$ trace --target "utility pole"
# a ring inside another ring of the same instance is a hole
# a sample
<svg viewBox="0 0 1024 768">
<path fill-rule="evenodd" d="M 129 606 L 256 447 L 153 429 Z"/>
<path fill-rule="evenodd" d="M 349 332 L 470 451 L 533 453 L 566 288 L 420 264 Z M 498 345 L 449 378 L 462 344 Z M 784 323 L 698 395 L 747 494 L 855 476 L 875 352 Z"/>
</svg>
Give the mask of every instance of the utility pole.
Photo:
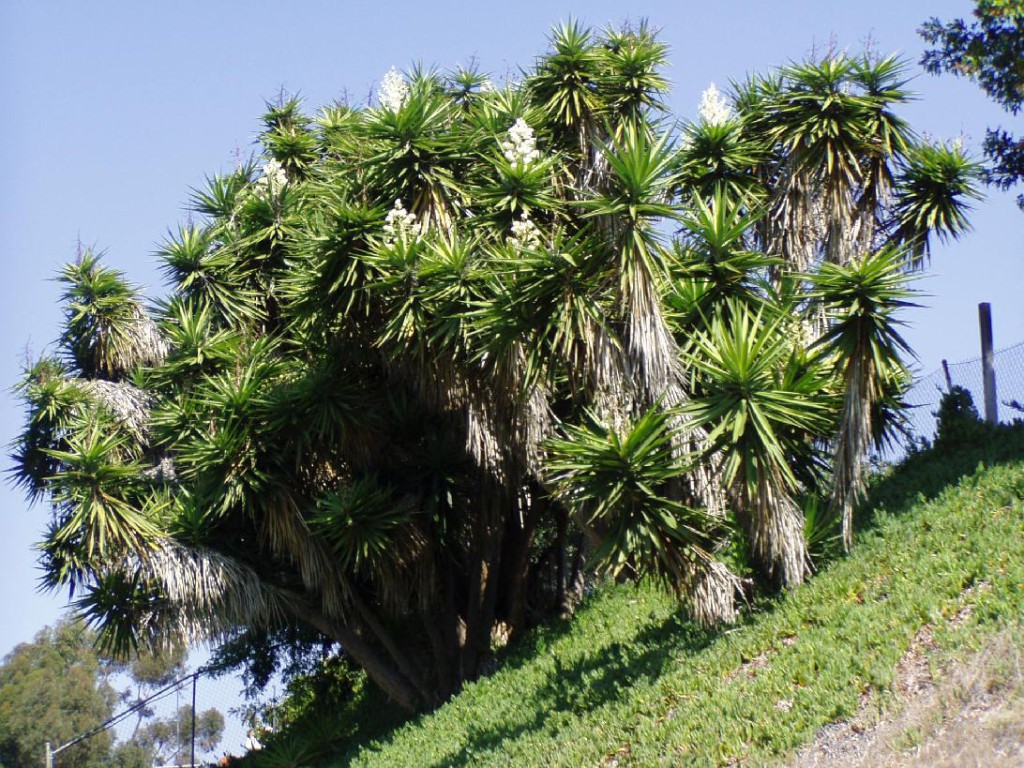
<svg viewBox="0 0 1024 768">
<path fill-rule="evenodd" d="M 192 768 L 195 768 L 195 751 L 196 729 L 196 686 L 198 673 L 194 673 L 192 679 L 192 693 L 191 746 L 191 751 L 190 764 Z"/>
</svg>

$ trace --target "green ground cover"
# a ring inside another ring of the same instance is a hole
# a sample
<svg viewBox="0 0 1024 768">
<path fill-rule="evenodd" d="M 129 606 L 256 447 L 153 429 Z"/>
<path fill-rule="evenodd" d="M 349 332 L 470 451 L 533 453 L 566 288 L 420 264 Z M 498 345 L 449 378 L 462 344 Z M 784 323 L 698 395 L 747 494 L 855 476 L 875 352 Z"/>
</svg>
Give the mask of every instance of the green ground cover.
<svg viewBox="0 0 1024 768">
<path fill-rule="evenodd" d="M 777 600 L 753 604 L 740 625 L 719 634 L 700 631 L 682 616 L 672 598 L 650 585 L 618 585 L 597 591 L 571 621 L 537 631 L 514 650 L 494 675 L 469 686 L 447 705 L 396 730 L 385 738 L 355 747 L 327 763 L 336 766 L 565 765 L 678 765 L 765 764 L 809 741 L 824 724 L 853 715 L 867 692 L 884 708 L 898 663 L 923 625 L 932 624 L 940 650 L 970 649 L 992 633 L 1019 628 L 1024 604 L 1024 433 L 1004 428 L 993 440 L 918 454 L 875 484 L 853 554 L 826 565 L 811 582 Z M 967 621 L 953 626 L 947 621 L 967 604 L 974 606 Z"/>
</svg>

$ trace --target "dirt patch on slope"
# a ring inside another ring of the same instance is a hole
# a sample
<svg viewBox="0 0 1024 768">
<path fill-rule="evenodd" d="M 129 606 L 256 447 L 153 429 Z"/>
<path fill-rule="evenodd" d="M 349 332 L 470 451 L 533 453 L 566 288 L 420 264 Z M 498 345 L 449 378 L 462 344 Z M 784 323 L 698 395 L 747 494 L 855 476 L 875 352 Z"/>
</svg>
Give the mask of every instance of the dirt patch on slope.
<svg viewBox="0 0 1024 768">
<path fill-rule="evenodd" d="M 850 720 L 831 724 L 820 731 L 814 742 L 803 749 L 787 764 L 793 768 L 832 768 L 918 766 L 945 768 L 1024 766 L 1024 651 L 1005 633 L 990 640 L 981 650 L 937 668 L 933 628 L 929 624 L 921 629 L 898 666 L 895 693 L 896 701 L 879 714 L 879 702 L 869 695 L 863 698 L 857 715 Z M 968 620 L 972 608 L 968 603 L 948 623 L 954 628 Z"/>
</svg>

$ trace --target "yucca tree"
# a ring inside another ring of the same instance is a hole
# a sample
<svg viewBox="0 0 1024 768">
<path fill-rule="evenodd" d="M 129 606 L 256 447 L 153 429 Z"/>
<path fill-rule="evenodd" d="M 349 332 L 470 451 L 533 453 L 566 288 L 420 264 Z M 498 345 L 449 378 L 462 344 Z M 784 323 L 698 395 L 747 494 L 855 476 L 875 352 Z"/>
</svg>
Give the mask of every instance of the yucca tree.
<svg viewBox="0 0 1024 768">
<path fill-rule="evenodd" d="M 769 144 L 749 128 L 750 120 L 743 120 L 743 101 L 734 110 L 727 97 L 712 84 L 703 95 L 697 121 L 686 124 L 683 129 L 683 140 L 679 157 L 679 191 L 685 201 L 695 195 L 699 198 L 710 198 L 717 194 L 725 194 L 733 201 L 745 201 L 750 208 L 763 204 L 768 191 L 760 172 L 770 156 Z M 751 86 L 749 93 L 760 93 Z"/>
<path fill-rule="evenodd" d="M 920 254 L 931 234 L 961 232 L 972 167 L 950 146 L 931 162 L 890 109 L 905 99 L 896 64 L 837 59 L 786 69 L 737 94 L 680 131 L 663 114 L 665 47 L 647 25 L 595 32 L 573 22 L 555 29 L 548 50 L 520 82 L 497 87 L 478 71 L 389 73 L 368 105 L 333 104 L 312 118 L 291 98 L 267 106 L 256 156 L 192 193 L 193 220 L 170 233 L 158 251 L 170 294 L 149 310 L 124 277 L 88 253 L 62 272 L 66 317 L 56 354 L 31 366 L 21 387 L 29 414 L 15 447 L 17 476 L 31 497 L 51 500 L 54 516 L 42 547 L 49 586 L 71 588 L 108 643 L 121 651 L 168 638 L 240 642 L 255 659 L 268 637 L 312 637 L 334 644 L 407 710 L 434 706 L 486 669 L 493 640 L 565 609 L 589 568 L 661 577 L 704 626 L 733 619 L 738 580 L 714 555 L 733 536 L 746 536 L 754 563 L 768 580 L 795 586 L 809 571 L 796 495 L 820 491 L 822 446 L 835 442 L 838 393 L 862 348 L 837 341 L 854 305 L 814 280 L 822 262 L 842 269 L 893 240 Z M 848 375 L 858 392 L 892 392 L 877 370 Z M 811 311 L 834 323 L 815 358 Z"/>
<path fill-rule="evenodd" d="M 811 566 L 803 534 L 803 518 L 794 498 L 801 488 L 793 467 L 795 458 L 806 455 L 806 443 L 823 432 L 828 420 L 828 404 L 822 401 L 823 379 L 813 367 L 802 368 L 793 345 L 792 320 L 784 308 L 753 311 L 746 305 L 731 299 L 724 312 L 711 319 L 706 330 L 697 333 L 686 357 L 697 378 L 697 395 L 687 409 L 697 425 L 708 427 L 708 449 L 718 457 L 722 481 L 748 535 L 752 560 L 767 577 L 788 588 L 802 583 Z"/>
<path fill-rule="evenodd" d="M 715 225 L 699 192 L 693 201 L 696 212 L 685 219 L 688 235 L 700 245 L 685 252 L 705 257 L 691 264 L 692 280 L 683 282 L 690 294 L 678 298 L 693 323 L 697 311 L 710 314 L 728 286 L 745 297 L 792 295 L 795 313 L 804 317 L 803 327 L 793 329 L 806 345 L 828 348 L 844 403 L 837 437 L 819 436 L 833 445 L 834 495 L 830 507 L 842 521 L 845 545 L 850 546 L 852 505 L 861 491 L 869 441 L 881 426 L 870 416 L 897 398 L 905 351 L 897 342 L 893 305 L 873 318 L 880 360 L 865 364 L 869 341 L 837 343 L 837 335 L 850 334 L 849 318 L 873 312 L 852 291 L 821 303 L 805 292 L 819 277 L 836 277 L 846 265 L 887 262 L 905 270 L 922 266 L 932 237 L 958 237 L 966 230 L 969 202 L 977 197 L 978 167 L 955 145 L 922 143 L 894 110 L 909 99 L 901 62 L 891 57 L 876 59 L 829 55 L 817 61 L 784 67 L 774 76 L 755 78 L 737 87 L 732 104 L 714 91 L 705 97 L 700 121 L 688 128 L 683 169 L 691 184 L 707 195 L 728 195 L 735 207 L 725 219 L 730 226 Z M 746 245 L 727 260 L 710 247 L 723 238 L 717 232 L 730 233 L 724 242 L 733 243 L 738 232 Z M 747 287 L 752 274 L 770 278 L 752 293 Z M 716 201 L 714 208 L 721 220 L 725 208 Z"/>
<path fill-rule="evenodd" d="M 811 277 L 813 288 L 810 295 L 823 306 L 830 320 L 827 332 L 817 342 L 832 361 L 842 385 L 843 402 L 838 434 L 835 440 L 831 513 L 840 520 L 844 548 L 851 548 L 854 504 L 864 495 L 866 480 L 866 458 L 872 438 L 882 434 L 875 422 L 879 405 L 891 395 L 898 395 L 907 377 L 905 360 L 913 353 L 898 331 L 900 323 L 896 316 L 901 309 L 915 305 L 907 300 L 913 295 L 907 288 L 906 257 L 901 248 L 889 247 L 854 260 L 846 266 L 827 264 Z"/>
<path fill-rule="evenodd" d="M 766 179 L 771 201 L 763 237 L 765 249 L 783 258 L 793 269 L 804 270 L 822 261 L 844 264 L 874 239 L 880 212 L 887 203 L 893 166 L 905 153 L 912 137 L 906 124 L 892 115 L 891 108 L 909 98 L 900 79 L 902 68 L 893 60 L 859 60 L 835 54 L 810 63 L 781 68 L 778 81 L 742 101 L 751 130 L 772 152 L 762 176 Z"/>
<path fill-rule="evenodd" d="M 670 484 L 687 469 L 675 457 L 672 414 L 652 407 L 620 433 L 615 428 L 595 422 L 580 427 L 566 426 L 566 438 L 549 441 L 547 471 L 556 498 L 586 517 L 590 529 L 598 533 L 594 562 L 613 576 L 649 574 L 664 580 L 689 602 L 699 623 L 710 628 L 735 619 L 735 596 L 741 583 L 713 554 L 726 541 L 724 521 L 702 509 L 686 506 L 670 498 Z"/>
<path fill-rule="evenodd" d="M 981 172 L 980 164 L 966 157 L 960 147 L 955 143 L 950 145 L 936 144 L 915 146 L 909 153 L 898 174 L 898 183 L 892 215 L 890 241 L 908 246 L 908 266 L 920 269 L 930 256 L 931 238 L 933 234 L 943 241 L 958 238 L 970 229 L 968 217 L 972 200 L 982 199 L 978 184 Z"/>
<path fill-rule="evenodd" d="M 615 261 L 610 272 L 618 280 L 617 295 L 632 372 L 642 387 L 646 403 L 667 395 L 672 398 L 679 376 L 675 343 L 664 322 L 661 307 L 661 286 L 666 280 L 670 255 L 656 226 L 658 222 L 674 219 L 676 211 L 668 201 L 668 191 L 674 184 L 673 162 L 674 156 L 668 134 L 653 139 L 642 125 L 631 123 L 623 128 L 621 137 L 603 151 L 609 171 L 604 191 L 581 201 L 586 216 L 594 220 L 597 230 L 606 237 Z"/>
<path fill-rule="evenodd" d="M 66 287 L 61 299 L 65 306 L 65 331 L 61 338 L 61 346 L 69 361 L 87 378 L 115 379 L 123 376 L 138 365 L 159 363 L 167 347 L 143 308 L 134 288 L 127 283 L 119 272 L 102 266 L 97 255 L 86 250 L 77 260 L 63 269 L 59 279 Z"/>
<path fill-rule="evenodd" d="M 909 98 L 903 78 L 903 65 L 893 57 L 878 59 L 830 54 L 815 60 L 782 68 L 775 76 L 753 79 L 736 87 L 736 119 L 718 128 L 718 133 L 737 136 L 728 143 L 717 142 L 715 149 L 737 179 L 758 178 L 760 185 L 747 180 L 741 185 L 767 203 L 767 213 L 756 233 L 762 248 L 794 269 L 804 270 L 822 261 L 844 263 L 866 248 L 874 246 L 890 205 L 894 174 L 915 138 L 907 125 L 892 111 Z M 709 143 L 696 131 L 692 150 L 703 150 Z M 750 159 L 750 176 L 743 173 L 742 159 Z M 699 154 L 689 160 L 692 168 L 703 162 Z"/>
<path fill-rule="evenodd" d="M 683 310 L 683 315 L 675 320 L 682 323 L 675 332 L 684 335 L 717 313 L 727 311 L 732 299 L 756 308 L 774 295 L 765 277 L 769 270 L 778 265 L 780 261 L 748 248 L 748 235 L 764 213 L 763 209 L 752 210 L 739 199 L 731 196 L 725 187 L 718 187 L 710 199 L 696 194 L 691 207 L 681 220 L 682 235 L 676 242 L 673 286 L 678 292 L 673 303 L 675 308 Z M 681 291 L 687 291 L 690 297 L 684 297 Z"/>
</svg>

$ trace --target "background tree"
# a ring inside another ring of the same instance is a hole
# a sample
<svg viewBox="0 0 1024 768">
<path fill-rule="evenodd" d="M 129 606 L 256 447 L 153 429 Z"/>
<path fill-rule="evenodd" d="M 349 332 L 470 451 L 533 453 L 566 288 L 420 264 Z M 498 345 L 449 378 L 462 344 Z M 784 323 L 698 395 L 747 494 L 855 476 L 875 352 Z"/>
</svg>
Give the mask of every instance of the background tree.
<svg viewBox="0 0 1024 768">
<path fill-rule="evenodd" d="M 978 84 L 988 96 L 1013 115 L 1018 114 L 1024 101 L 1024 3 L 1019 0 L 977 0 L 973 11 L 974 21 L 959 19 L 944 23 L 933 17 L 920 28 L 920 36 L 935 47 L 925 52 L 920 62 L 932 74 L 946 72 L 969 78 Z M 989 162 L 985 172 L 987 182 L 1002 189 L 1009 189 L 1024 179 L 1024 139 L 1000 128 L 987 130 L 984 146 L 984 153 Z M 1024 210 L 1024 194 L 1018 196 L 1018 205 Z"/>
<path fill-rule="evenodd" d="M 39 631 L 32 642 L 20 644 L 5 657 L 0 668 L 0 765 L 42 768 L 45 762 L 45 745 L 48 741 L 56 748 L 97 726 L 112 714 L 117 695 L 109 680 L 112 669 L 93 649 L 94 634 L 79 622 L 65 621 Z M 106 764 L 112 742 L 111 733 L 101 733 L 61 753 L 61 765 L 73 768 L 98 768 Z"/>
<path fill-rule="evenodd" d="M 96 649 L 96 634 L 79 621 L 65 620 L 38 633 L 32 642 L 18 645 L 0 664 L 0 764 L 12 766 L 44 766 L 46 741 L 55 749 L 98 728 L 117 712 L 139 705 L 136 724 L 131 734 L 117 742 L 113 730 L 100 731 L 60 753 L 58 766 L 98 768 L 112 763 L 125 768 L 149 768 L 158 759 L 162 764 L 191 751 L 192 722 L 191 707 L 185 707 L 170 717 L 161 718 L 145 703 L 150 694 L 179 678 L 185 671 L 185 650 L 179 646 L 161 653 L 143 653 L 126 664 L 107 658 Z M 196 726 L 197 753 L 214 750 L 223 731 L 224 717 L 216 708 L 198 714 Z M 116 688 L 126 675 L 132 688 L 121 691 Z"/>
</svg>

